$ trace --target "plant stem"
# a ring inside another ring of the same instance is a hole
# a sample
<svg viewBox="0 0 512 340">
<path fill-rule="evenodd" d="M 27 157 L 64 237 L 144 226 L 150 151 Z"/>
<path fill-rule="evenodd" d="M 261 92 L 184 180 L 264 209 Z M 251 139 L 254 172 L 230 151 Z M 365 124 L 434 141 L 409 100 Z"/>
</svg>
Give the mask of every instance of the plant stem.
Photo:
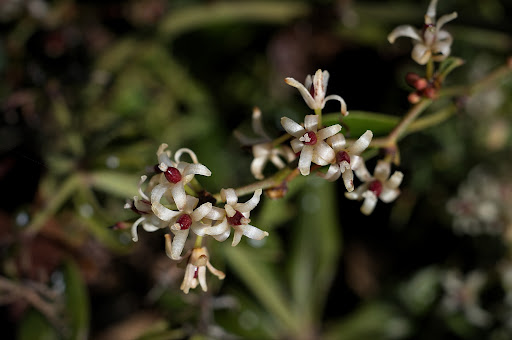
<svg viewBox="0 0 512 340">
<path fill-rule="evenodd" d="M 398 140 L 403 134 L 409 126 L 433 101 L 429 99 L 424 98 L 412 107 L 411 108 L 402 119 L 395 127 L 386 138 L 387 142 L 387 146 L 394 146 Z"/>
</svg>

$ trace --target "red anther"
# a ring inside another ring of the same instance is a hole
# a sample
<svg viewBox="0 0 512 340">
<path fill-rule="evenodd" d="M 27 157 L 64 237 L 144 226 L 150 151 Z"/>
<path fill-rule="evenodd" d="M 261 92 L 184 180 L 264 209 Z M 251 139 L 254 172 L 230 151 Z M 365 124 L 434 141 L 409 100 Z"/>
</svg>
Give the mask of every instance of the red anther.
<svg viewBox="0 0 512 340">
<path fill-rule="evenodd" d="M 235 215 L 234 215 L 231 217 L 227 217 L 228 222 L 230 225 L 237 226 L 242 224 L 241 220 L 245 217 L 244 216 L 241 212 L 237 211 L 236 211 Z"/>
<path fill-rule="evenodd" d="M 315 133 L 311 131 L 307 132 L 305 135 L 306 137 L 306 134 L 309 139 L 309 141 L 304 141 L 304 144 L 307 145 L 315 145 L 317 142 L 317 137 Z"/>
<path fill-rule="evenodd" d="M 369 190 L 373 192 L 377 197 L 379 197 L 382 191 L 383 187 L 382 183 L 378 180 L 374 180 L 374 181 L 370 183 L 369 188 Z"/>
<path fill-rule="evenodd" d="M 187 214 L 183 214 L 177 219 L 176 223 L 180 224 L 181 230 L 185 230 L 189 228 L 191 226 L 192 222 L 192 218 Z"/>
<path fill-rule="evenodd" d="M 196 278 L 197 280 L 198 276 L 198 267 L 195 267 L 194 272 L 194 278 Z"/>
<path fill-rule="evenodd" d="M 314 84 L 311 84 L 310 89 L 309 87 L 309 91 L 312 97 L 315 98 L 315 91 Z"/>
<path fill-rule="evenodd" d="M 342 151 L 337 152 L 336 157 L 336 162 L 339 164 L 344 161 L 345 161 L 350 164 L 350 156 L 347 152 L 342 150 Z"/>
<path fill-rule="evenodd" d="M 172 167 L 168 167 L 164 174 L 167 180 L 172 183 L 178 183 L 182 178 L 181 174 L 177 168 Z"/>
</svg>

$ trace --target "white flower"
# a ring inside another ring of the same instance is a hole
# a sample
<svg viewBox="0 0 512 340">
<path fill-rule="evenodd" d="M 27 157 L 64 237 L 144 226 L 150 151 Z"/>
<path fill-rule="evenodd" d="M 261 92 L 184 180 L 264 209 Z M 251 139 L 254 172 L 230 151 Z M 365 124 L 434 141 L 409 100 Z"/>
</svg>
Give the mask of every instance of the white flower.
<svg viewBox="0 0 512 340">
<path fill-rule="evenodd" d="M 256 190 L 252 198 L 248 201 L 244 203 L 238 203 L 238 198 L 234 189 L 230 188 L 221 190 L 221 199 L 226 202 L 224 209 L 214 207 L 205 218 L 220 221 L 210 227 L 206 227 L 196 232 L 199 235 L 210 235 L 219 241 L 223 241 L 228 238 L 232 227 L 234 231 L 232 246 L 236 246 L 240 241 L 243 235 L 255 240 L 260 240 L 269 235 L 268 233 L 248 224 L 250 223 L 250 213 L 258 204 L 262 193 L 261 189 Z"/>
<path fill-rule="evenodd" d="M 296 157 L 294 152 L 287 146 L 274 146 L 270 138 L 264 130 L 262 122 L 262 115 L 260 109 L 256 107 L 253 109 L 252 122 L 253 131 L 261 138 L 255 139 L 248 138 L 235 130 L 235 135 L 243 144 L 252 145 L 252 152 L 254 157 L 250 167 L 251 172 L 255 178 L 260 180 L 264 179 L 263 170 L 269 160 L 279 169 L 285 168 L 285 164 L 281 158 L 283 158 L 288 162 L 293 161 Z"/>
<path fill-rule="evenodd" d="M 304 127 L 287 117 L 282 117 L 281 122 L 282 126 L 288 133 L 296 138 L 291 141 L 291 147 L 295 153 L 300 152 L 298 167 L 302 175 L 309 175 L 310 171 L 311 162 L 323 166 L 333 162 L 335 158 L 335 152 L 324 140 L 329 137 L 333 136 L 341 130 L 341 126 L 337 124 L 324 128 L 318 131 L 318 115 L 305 115 Z"/>
<path fill-rule="evenodd" d="M 167 144 L 163 143 L 159 148 L 157 152 L 159 163 L 158 167 L 163 173 L 162 182 L 164 177 L 167 181 L 165 184 L 170 192 L 174 202 L 179 209 L 183 209 L 186 203 L 185 185 L 193 179 L 195 175 L 211 176 L 211 171 L 206 166 L 199 164 L 195 153 L 189 149 L 183 148 L 176 151 L 175 158 L 175 162 L 170 160 L 170 152 L 166 150 Z M 180 158 L 183 153 L 188 153 L 193 160 L 192 164 L 186 162 L 180 161 Z"/>
<path fill-rule="evenodd" d="M 361 208 L 361 212 L 366 215 L 370 215 L 375 207 L 378 199 L 382 200 L 383 202 L 388 203 L 396 199 L 401 192 L 398 188 L 402 181 L 403 177 L 403 173 L 396 170 L 390 178 L 391 166 L 389 162 L 379 160 L 375 168 L 373 176 L 369 173 L 363 160 L 361 157 L 357 157 L 354 161 L 352 168 L 355 169 L 356 176 L 363 182 L 355 191 L 345 193 L 345 195 L 348 199 L 355 200 L 365 199 Z"/>
<path fill-rule="evenodd" d="M 425 26 L 420 30 L 408 25 L 402 25 L 395 28 L 388 36 L 389 43 L 393 43 L 399 37 L 408 37 L 413 39 L 414 46 L 412 52 L 412 57 L 418 64 L 425 65 L 431 58 L 435 61 L 442 61 L 450 54 L 453 38 L 448 32 L 441 29 L 446 23 L 456 18 L 457 12 L 441 16 L 436 23 L 436 10 L 437 0 L 432 0 L 425 16 Z"/>
<path fill-rule="evenodd" d="M 212 204 L 208 202 L 203 204 L 197 208 L 196 207 L 200 199 L 186 194 L 186 204 L 177 211 L 171 210 L 162 205 L 160 201 L 167 189 L 167 184 L 158 184 L 153 190 L 151 195 L 152 209 L 153 213 L 160 219 L 167 222 L 172 232 L 175 236 L 171 242 L 167 234 L 166 250 L 167 254 L 171 259 L 176 260 L 181 259 L 181 254 L 189 234 L 190 228 L 194 231 L 203 227 L 201 220 L 209 213 L 212 208 Z"/>
<path fill-rule="evenodd" d="M 208 268 L 210 272 L 216 276 L 221 280 L 225 279 L 225 274 L 221 271 L 213 267 L 209 261 L 209 257 L 207 249 L 204 247 L 199 248 L 194 248 L 191 253 L 186 268 L 184 279 L 180 288 L 186 295 L 190 291 L 188 290 L 196 288 L 199 283 L 203 291 L 207 292 L 206 275 L 206 268 Z"/>
<path fill-rule="evenodd" d="M 350 192 L 354 190 L 353 179 L 353 170 L 355 170 L 354 165 L 361 164 L 361 162 L 354 162 L 355 160 L 369 145 L 373 136 L 372 131 L 367 130 L 358 140 L 348 147 L 346 147 L 346 140 L 342 134 L 337 134 L 328 138 L 326 142 L 332 147 L 335 153 L 335 163 L 331 164 L 326 174 L 318 174 L 329 181 L 335 181 L 342 175 L 346 189 Z"/>
<path fill-rule="evenodd" d="M 320 69 L 316 71 L 313 80 L 310 74 L 308 75 L 304 85 L 293 78 L 285 78 L 285 82 L 289 85 L 297 88 L 308 106 L 314 110 L 319 110 L 323 109 L 327 101 L 332 100 L 336 100 L 340 102 L 341 106 L 341 113 L 345 116 L 349 114 L 346 108 L 346 104 L 342 97 L 338 95 L 330 95 L 326 97 L 325 96 L 328 83 L 329 75 L 328 71 L 323 71 Z"/>
<path fill-rule="evenodd" d="M 452 271 L 448 271 L 443 279 L 442 284 L 444 288 L 445 292 L 442 302 L 443 307 L 449 312 L 462 311 L 469 322 L 477 326 L 487 326 L 491 320 L 491 318 L 488 312 L 482 309 L 479 304 L 479 294 L 486 282 L 486 277 L 481 271 L 470 271 L 464 278 L 459 272 Z"/>
<path fill-rule="evenodd" d="M 167 227 L 167 222 L 160 219 L 152 212 L 150 199 L 143 191 L 141 187 L 146 180 L 148 176 L 142 175 L 138 185 L 138 190 L 141 197 L 135 196 L 133 202 L 128 203 L 123 206 L 127 209 L 131 209 L 142 216 L 132 224 L 131 230 L 132 238 L 133 242 L 137 242 L 138 240 L 137 228 L 139 224 L 142 224 L 143 229 L 148 232 L 153 232 L 159 229 Z M 153 179 L 148 186 L 149 189 L 152 185 Z"/>
</svg>

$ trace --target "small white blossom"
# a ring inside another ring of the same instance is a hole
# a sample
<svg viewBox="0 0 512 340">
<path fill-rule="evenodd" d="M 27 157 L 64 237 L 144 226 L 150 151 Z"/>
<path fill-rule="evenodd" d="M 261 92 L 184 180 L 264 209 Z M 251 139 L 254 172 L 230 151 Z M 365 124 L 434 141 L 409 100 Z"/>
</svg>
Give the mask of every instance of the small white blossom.
<svg viewBox="0 0 512 340">
<path fill-rule="evenodd" d="M 293 161 L 296 157 L 295 154 L 290 147 L 282 145 L 274 146 L 270 138 L 264 130 L 262 122 L 262 114 L 258 107 L 253 108 L 252 125 L 253 130 L 259 138 L 255 140 L 247 137 L 235 131 L 235 135 L 243 144 L 252 145 L 252 152 L 254 157 L 250 167 L 251 172 L 255 178 L 260 180 L 264 179 L 263 170 L 269 160 L 279 169 L 285 168 L 285 164 L 282 158 L 289 162 Z"/>
<path fill-rule="evenodd" d="M 190 229 L 195 230 L 203 227 L 201 220 L 209 213 L 212 208 L 212 204 L 208 202 L 196 208 L 200 199 L 186 194 L 186 204 L 181 208 L 176 211 L 166 208 L 160 201 L 167 189 L 167 184 L 158 184 L 153 190 L 151 195 L 152 209 L 153 213 L 160 219 L 167 222 L 174 236 L 173 240 L 166 245 L 166 250 L 167 254 L 171 259 L 176 260 L 181 259 L 181 254 L 189 234 Z"/>
<path fill-rule="evenodd" d="M 158 218 L 152 211 L 150 198 L 144 193 L 142 189 L 142 185 L 146 180 L 148 176 L 142 175 L 138 185 L 138 189 L 140 197 L 134 196 L 133 202 L 127 203 L 124 205 L 125 209 L 131 209 L 142 216 L 132 224 L 131 230 L 132 238 L 134 242 L 138 242 L 138 238 L 137 229 L 138 225 L 142 224 L 143 229 L 148 232 L 153 232 L 159 229 L 164 228 L 168 225 L 166 222 Z M 153 186 L 153 180 L 151 180 L 150 183 L 146 189 L 147 190 Z"/>
<path fill-rule="evenodd" d="M 236 246 L 240 241 L 242 236 L 245 236 L 255 240 L 260 240 L 269 235 L 268 233 L 248 224 L 250 223 L 250 213 L 258 204 L 262 193 L 261 189 L 256 190 L 252 198 L 244 203 L 238 203 L 238 197 L 234 189 L 230 188 L 221 190 L 221 199 L 226 202 L 224 209 L 213 207 L 211 211 L 205 218 L 219 221 L 210 227 L 206 227 L 196 232 L 199 235 L 210 235 L 220 242 L 225 240 L 229 237 L 232 227 L 234 230 L 232 246 Z"/>
<path fill-rule="evenodd" d="M 491 315 L 479 305 L 479 295 L 486 282 L 486 277 L 481 271 L 473 271 L 469 273 L 464 277 L 458 272 L 450 271 L 446 273 L 442 282 L 445 292 L 445 296 L 443 297 L 442 304 L 446 311 L 453 313 L 454 312 L 461 311 L 469 322 L 477 326 L 487 326 L 491 320 Z"/>
<path fill-rule="evenodd" d="M 159 148 L 157 152 L 159 163 L 158 167 L 163 173 L 161 179 L 162 184 L 165 184 L 171 195 L 174 202 L 179 209 L 183 209 L 186 203 L 185 185 L 193 179 L 195 175 L 211 176 L 211 171 L 206 166 L 199 164 L 195 153 L 189 149 L 183 148 L 176 151 L 175 158 L 175 162 L 170 160 L 170 151 L 166 151 L 167 144 L 163 143 Z M 183 153 L 188 153 L 193 160 L 193 164 L 181 161 L 180 158 Z"/>
<path fill-rule="evenodd" d="M 346 108 L 346 104 L 342 97 L 338 95 L 330 95 L 325 98 L 329 77 L 328 71 L 323 71 L 320 69 L 316 71 L 313 79 L 310 74 L 307 77 L 304 85 L 293 78 L 288 77 L 284 81 L 289 85 L 297 88 L 308 106 L 314 110 L 319 110 L 323 109 L 327 101 L 332 100 L 340 101 L 341 107 L 341 113 L 345 116 L 349 114 Z"/>
<path fill-rule="evenodd" d="M 375 168 L 373 177 L 368 171 L 362 157 L 357 157 L 354 161 L 353 169 L 355 169 L 356 176 L 363 182 L 355 191 L 345 193 L 345 195 L 348 199 L 355 200 L 364 200 L 363 204 L 361 208 L 361 212 L 366 215 L 370 215 L 373 211 L 378 200 L 379 199 L 386 203 L 391 202 L 397 198 L 400 193 L 398 188 L 402 181 L 403 177 L 403 173 L 396 170 L 390 178 L 391 167 L 390 163 L 382 160 L 379 160 Z"/>
<path fill-rule="evenodd" d="M 331 164 L 326 174 L 318 174 L 329 181 L 336 181 L 341 176 L 342 176 L 346 189 L 350 192 L 354 190 L 353 179 L 353 170 L 355 170 L 355 165 L 362 163 L 360 162 L 354 162 L 355 160 L 369 145 L 373 136 L 372 131 L 367 130 L 359 139 L 350 146 L 346 147 L 346 140 L 342 134 L 337 134 L 328 138 L 326 142 L 332 147 L 335 153 L 335 163 Z"/>
<path fill-rule="evenodd" d="M 333 162 L 335 158 L 335 152 L 324 140 L 336 134 L 341 130 L 341 126 L 337 124 L 326 127 L 318 131 L 318 120 L 320 118 L 316 115 L 305 115 L 304 127 L 287 117 L 282 117 L 281 122 L 282 126 L 288 133 L 296 138 L 291 141 L 291 147 L 295 153 L 300 152 L 298 167 L 302 175 L 309 175 L 311 162 L 323 166 Z"/>
<path fill-rule="evenodd" d="M 456 18 L 457 12 L 441 16 L 436 22 L 436 10 L 437 0 L 432 0 L 425 16 L 425 26 L 421 29 L 417 29 L 409 25 L 402 25 L 395 28 L 388 36 L 389 43 L 393 43 L 399 37 L 408 37 L 413 39 L 414 46 L 412 52 L 412 59 L 421 65 L 426 64 L 431 58 L 435 61 L 441 61 L 448 57 L 451 51 L 451 46 L 453 39 L 449 32 L 440 29 L 447 23 Z"/>
<path fill-rule="evenodd" d="M 225 275 L 222 271 L 218 270 L 211 265 L 207 249 L 204 247 L 199 248 L 194 248 L 191 253 L 187 264 L 183 282 L 180 288 L 186 295 L 190 291 L 188 290 L 196 288 L 199 283 L 203 291 L 207 292 L 206 273 L 206 267 L 213 274 L 221 280 L 225 279 Z"/>
</svg>

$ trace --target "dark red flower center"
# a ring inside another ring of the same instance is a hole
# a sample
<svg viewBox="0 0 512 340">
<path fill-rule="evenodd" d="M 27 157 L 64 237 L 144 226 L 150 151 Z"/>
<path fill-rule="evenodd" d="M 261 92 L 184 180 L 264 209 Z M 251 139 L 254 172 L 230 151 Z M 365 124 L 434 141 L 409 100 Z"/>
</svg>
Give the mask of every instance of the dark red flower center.
<svg viewBox="0 0 512 340">
<path fill-rule="evenodd" d="M 336 157 L 336 161 L 339 165 L 340 164 L 344 161 L 345 161 L 350 164 L 350 156 L 347 152 L 342 150 L 342 151 L 337 152 Z"/>
<path fill-rule="evenodd" d="M 309 89 L 310 94 L 314 99 L 315 97 L 315 89 L 314 84 L 311 84 L 311 85 Z"/>
<path fill-rule="evenodd" d="M 196 278 L 197 280 L 198 276 L 198 267 L 195 267 L 194 272 L 194 278 Z"/>
<path fill-rule="evenodd" d="M 369 190 L 373 192 L 377 197 L 379 197 L 382 191 L 383 187 L 382 183 L 378 180 L 374 180 L 374 181 L 370 183 L 369 188 Z"/>
<path fill-rule="evenodd" d="M 165 176 L 168 181 L 175 184 L 179 182 L 182 178 L 182 176 L 180 172 L 177 168 L 172 167 L 168 167 L 166 171 L 164 173 Z"/>
<path fill-rule="evenodd" d="M 301 138 L 305 139 L 303 140 L 304 144 L 309 145 L 315 145 L 317 142 L 317 137 L 315 133 L 311 131 L 309 131 Z"/>
<path fill-rule="evenodd" d="M 230 225 L 237 226 L 242 224 L 241 220 L 245 217 L 244 216 L 241 212 L 237 211 L 236 212 L 232 217 L 227 217 L 228 222 Z"/>
<path fill-rule="evenodd" d="M 183 214 L 177 219 L 176 223 L 177 223 L 181 226 L 181 230 L 185 230 L 187 229 L 191 226 L 192 222 L 192 220 L 191 216 L 187 214 Z"/>
</svg>

